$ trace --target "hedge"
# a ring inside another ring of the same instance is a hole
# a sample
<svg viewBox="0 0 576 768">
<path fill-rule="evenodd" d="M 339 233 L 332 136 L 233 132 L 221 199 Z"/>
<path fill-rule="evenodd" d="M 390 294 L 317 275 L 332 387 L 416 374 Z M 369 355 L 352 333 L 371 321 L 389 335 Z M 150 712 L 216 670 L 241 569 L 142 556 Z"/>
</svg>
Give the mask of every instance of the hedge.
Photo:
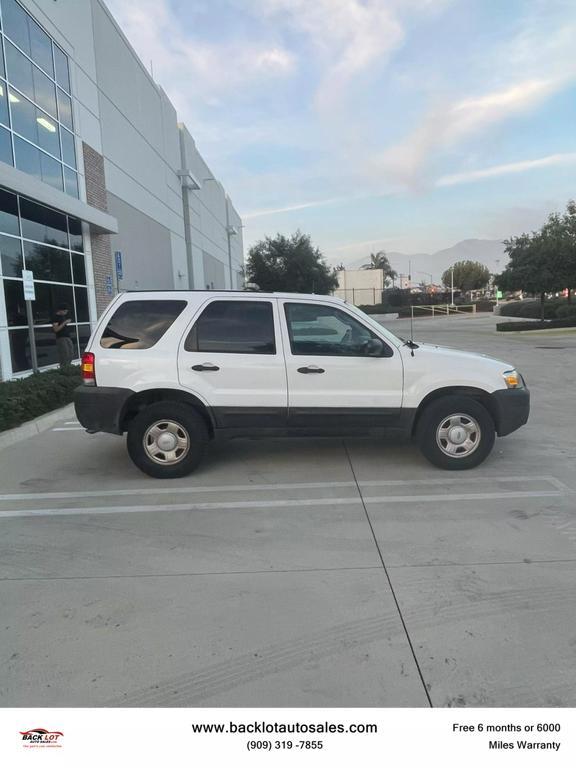
<svg viewBox="0 0 576 768">
<path fill-rule="evenodd" d="M 500 305 L 500 316 L 515 317 L 531 319 L 540 319 L 541 315 L 541 304 L 539 300 L 524 300 L 522 301 L 512 302 Z M 544 319 L 552 319 L 557 317 L 557 312 L 560 307 L 570 306 L 565 299 L 551 299 L 544 302 Z"/>
<path fill-rule="evenodd" d="M 542 322 L 540 321 L 512 322 L 498 323 L 496 326 L 497 331 L 505 332 L 518 331 L 527 331 L 545 329 L 550 329 L 572 327 L 576 327 L 576 315 L 569 317 L 560 319 L 556 319 Z"/>
<path fill-rule="evenodd" d="M 74 389 L 82 382 L 78 367 L 68 365 L 66 368 L 34 374 L 22 379 L 0 382 L 0 432 L 20 425 L 25 422 L 36 418 L 50 411 L 68 404 L 72 401 Z"/>
</svg>

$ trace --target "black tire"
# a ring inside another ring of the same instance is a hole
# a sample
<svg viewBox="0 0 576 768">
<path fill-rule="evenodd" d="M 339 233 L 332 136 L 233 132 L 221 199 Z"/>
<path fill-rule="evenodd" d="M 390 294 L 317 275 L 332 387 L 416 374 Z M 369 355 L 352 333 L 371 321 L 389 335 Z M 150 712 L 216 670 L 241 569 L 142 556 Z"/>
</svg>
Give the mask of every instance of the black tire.
<svg viewBox="0 0 576 768">
<path fill-rule="evenodd" d="M 495 441 L 495 426 L 491 415 L 482 404 L 470 397 L 453 395 L 440 398 L 427 406 L 418 423 L 416 437 L 422 454 L 434 465 L 447 470 L 464 470 L 473 468 L 481 464 L 491 452 Z M 469 440 L 472 445 L 467 454 L 465 445 L 456 447 L 455 451 L 462 451 L 462 455 L 448 455 L 444 451 L 455 445 L 447 438 L 443 438 L 439 428 L 444 427 L 444 435 L 450 425 L 456 425 L 460 422 L 470 431 Z M 448 421 L 450 416 L 465 417 Z"/>
<path fill-rule="evenodd" d="M 203 417 L 192 407 L 184 403 L 168 401 L 151 404 L 140 412 L 129 424 L 127 436 L 127 447 L 129 455 L 136 466 L 149 476 L 162 479 L 178 478 L 190 474 L 201 461 L 208 438 L 208 431 Z M 166 461 L 167 453 L 159 454 L 156 461 L 152 459 L 143 442 L 149 429 L 154 425 L 163 422 L 175 424 L 179 427 L 178 436 L 187 438 L 188 446 L 186 450 L 182 448 L 182 457 L 176 456 L 173 463 L 161 463 L 160 456 L 164 455 Z"/>
</svg>

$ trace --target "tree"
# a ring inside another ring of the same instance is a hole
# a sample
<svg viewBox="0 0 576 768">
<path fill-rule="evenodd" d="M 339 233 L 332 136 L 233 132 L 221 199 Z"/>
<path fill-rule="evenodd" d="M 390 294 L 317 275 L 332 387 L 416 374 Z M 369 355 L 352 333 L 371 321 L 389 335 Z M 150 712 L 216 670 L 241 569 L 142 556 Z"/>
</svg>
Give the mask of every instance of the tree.
<svg viewBox="0 0 576 768">
<path fill-rule="evenodd" d="M 326 264 L 319 249 L 312 244 L 310 236 L 297 232 L 288 237 L 278 234 L 274 238 L 268 237 L 258 242 L 250 248 L 246 268 L 246 275 L 249 283 L 255 283 L 262 291 L 279 291 L 328 294 L 338 287 L 337 272 Z"/>
<path fill-rule="evenodd" d="M 370 270 L 379 269 L 383 271 L 384 275 L 384 285 L 388 284 L 389 280 L 394 281 L 397 276 L 397 272 L 391 268 L 389 260 L 384 251 L 379 251 L 376 253 L 370 253 L 370 262 L 361 266 L 360 269 L 365 270 Z"/>
<path fill-rule="evenodd" d="M 544 320 L 544 305 L 546 293 L 560 289 L 563 284 L 563 276 L 557 268 L 558 256 L 555 238 L 552 231 L 543 230 L 529 234 L 524 233 L 520 236 L 511 238 L 505 242 L 505 249 L 510 257 L 510 261 L 501 275 L 496 278 L 496 284 L 504 291 L 521 290 L 534 294 L 539 294 L 541 303 L 541 319 Z"/>
<path fill-rule="evenodd" d="M 479 262 L 475 262 L 470 260 L 456 262 L 451 269 L 447 269 L 442 276 L 442 282 L 447 287 L 452 286 L 452 269 L 453 271 L 453 286 L 463 292 L 484 288 L 488 283 L 490 279 L 490 274 L 488 268 Z"/>
</svg>

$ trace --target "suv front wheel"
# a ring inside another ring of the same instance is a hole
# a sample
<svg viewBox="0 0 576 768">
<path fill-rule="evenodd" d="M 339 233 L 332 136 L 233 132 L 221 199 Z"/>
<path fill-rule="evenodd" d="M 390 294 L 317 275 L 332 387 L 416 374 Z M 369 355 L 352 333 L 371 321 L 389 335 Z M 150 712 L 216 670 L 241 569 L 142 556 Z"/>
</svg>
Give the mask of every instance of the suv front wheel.
<svg viewBox="0 0 576 768">
<path fill-rule="evenodd" d="M 127 446 L 129 454 L 135 465 L 145 473 L 153 477 L 166 479 L 182 477 L 192 472 L 201 461 L 208 436 L 206 425 L 202 417 L 190 406 L 184 403 L 166 401 L 152 404 L 145 408 L 128 425 Z"/>
<path fill-rule="evenodd" d="M 491 415 L 483 405 L 472 398 L 464 396 L 445 396 L 431 403 L 422 414 L 417 431 L 417 439 L 421 452 L 433 464 L 441 468 L 452 470 L 462 470 L 474 468 L 483 462 L 492 450 L 495 440 L 495 427 Z"/>
</svg>

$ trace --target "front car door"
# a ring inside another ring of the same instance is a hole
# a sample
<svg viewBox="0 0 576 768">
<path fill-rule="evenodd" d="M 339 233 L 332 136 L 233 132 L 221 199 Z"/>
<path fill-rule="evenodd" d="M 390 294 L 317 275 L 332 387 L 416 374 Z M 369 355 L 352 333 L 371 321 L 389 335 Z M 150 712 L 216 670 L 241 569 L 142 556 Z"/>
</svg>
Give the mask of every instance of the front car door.
<svg viewBox="0 0 576 768">
<path fill-rule="evenodd" d="M 209 299 L 200 309 L 180 344 L 178 365 L 180 385 L 200 397 L 212 410 L 218 428 L 285 427 L 287 414 L 287 390 L 284 360 L 278 315 L 278 302 L 274 299 L 256 298 L 252 295 L 245 297 Z"/>
<path fill-rule="evenodd" d="M 399 350 L 384 336 L 379 334 L 346 309 L 333 303 L 320 301 L 284 300 L 281 314 L 287 370 L 288 394 L 288 425 L 294 427 L 324 428 L 336 431 L 340 428 L 378 427 L 391 428 L 400 426 L 403 384 L 403 364 Z"/>
</svg>

